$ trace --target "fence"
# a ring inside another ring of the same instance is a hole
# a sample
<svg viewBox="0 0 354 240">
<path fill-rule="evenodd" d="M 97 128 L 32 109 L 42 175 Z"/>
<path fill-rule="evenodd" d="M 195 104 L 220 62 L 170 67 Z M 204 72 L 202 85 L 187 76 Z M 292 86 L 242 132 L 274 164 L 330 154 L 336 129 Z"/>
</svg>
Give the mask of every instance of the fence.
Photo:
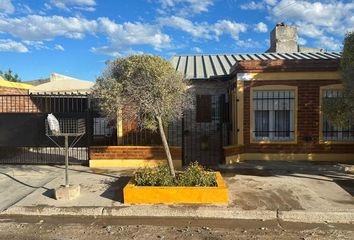
<svg viewBox="0 0 354 240">
<path fill-rule="evenodd" d="M 44 123 L 48 113 L 52 113 L 59 118 L 85 119 L 85 123 L 91 123 L 89 108 L 89 99 L 87 95 L 75 94 L 59 94 L 55 95 L 43 94 L 27 95 L 0 95 L 0 163 L 5 164 L 60 164 L 64 163 L 64 150 L 56 146 L 45 134 L 45 127 Z M 86 164 L 89 158 L 88 153 L 91 131 L 89 124 L 87 124 L 87 134 L 78 142 L 75 148 L 70 149 L 69 158 L 71 164 Z M 59 142 L 62 147 L 64 142 Z"/>
<path fill-rule="evenodd" d="M 76 94 L 30 94 L 28 95 L 0 95 L 0 164 L 64 164 L 64 151 L 56 146 L 45 134 L 45 120 L 48 113 L 52 113 L 58 118 L 85 119 L 86 133 L 77 144 L 75 148 L 70 149 L 69 160 L 71 164 L 87 164 L 89 157 L 89 146 L 129 145 L 134 146 L 156 146 L 161 145 L 159 131 L 141 130 L 133 123 L 124 123 L 120 127 L 116 119 L 110 120 L 101 115 L 94 107 L 97 103 L 86 95 Z M 184 118 L 174 122 L 165 127 L 166 135 L 170 146 L 182 147 L 183 162 L 187 164 L 193 161 L 197 161 L 205 165 L 214 165 L 220 163 L 223 158 L 222 146 L 228 144 L 229 123 L 228 118 L 228 106 L 225 100 L 225 96 L 219 95 L 209 95 L 199 99 L 195 109 L 184 112 Z M 64 142 L 59 142 L 62 147 Z"/>
</svg>

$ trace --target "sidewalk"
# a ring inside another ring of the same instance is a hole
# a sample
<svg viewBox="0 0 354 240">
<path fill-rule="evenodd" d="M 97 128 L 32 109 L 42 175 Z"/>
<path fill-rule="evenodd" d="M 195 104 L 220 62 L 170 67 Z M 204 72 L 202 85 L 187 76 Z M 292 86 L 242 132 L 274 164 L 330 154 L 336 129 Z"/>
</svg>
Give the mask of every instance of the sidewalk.
<svg viewBox="0 0 354 240">
<path fill-rule="evenodd" d="M 92 170 L 88 168 L 79 166 L 70 166 L 70 183 L 81 184 L 81 195 L 73 201 L 58 201 L 53 198 L 53 189 L 64 183 L 64 168 L 60 166 L 30 166 L 31 171 L 26 171 L 26 167 L 9 166 L 0 168 L 0 173 L 11 172 L 11 178 L 5 174 L 0 175 L 0 195 L 4 197 L 10 182 L 17 185 L 21 183 L 21 178 L 32 180 L 25 174 L 37 174 L 36 178 L 41 184 L 32 187 L 26 196 L 19 196 L 19 200 L 3 211 L 0 215 L 21 215 L 52 216 L 56 215 L 104 217 L 183 217 L 206 218 L 241 219 L 270 220 L 279 220 L 293 222 L 321 223 L 325 222 L 354 223 L 354 175 L 346 173 L 336 166 L 310 165 L 299 163 L 286 166 L 277 164 L 264 167 L 260 166 L 266 163 L 254 163 L 252 164 L 241 164 L 233 169 L 229 168 L 223 170 L 223 175 L 228 186 L 230 200 L 228 205 L 129 205 L 123 204 L 122 189 L 128 181 L 133 169 L 99 170 Z M 10 188 L 8 194 L 11 195 L 14 187 Z M 27 182 L 22 184 L 31 185 Z"/>
</svg>

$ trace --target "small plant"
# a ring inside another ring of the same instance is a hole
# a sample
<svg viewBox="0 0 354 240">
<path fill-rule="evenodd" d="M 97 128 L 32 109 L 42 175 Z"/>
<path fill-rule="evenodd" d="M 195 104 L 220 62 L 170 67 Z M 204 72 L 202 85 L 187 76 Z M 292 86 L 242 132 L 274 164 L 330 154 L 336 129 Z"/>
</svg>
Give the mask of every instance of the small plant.
<svg viewBox="0 0 354 240">
<path fill-rule="evenodd" d="M 206 187 L 217 186 L 215 172 L 205 170 L 203 167 L 196 162 L 194 162 L 187 167 L 185 171 L 179 172 L 176 176 L 176 180 L 174 180 L 170 173 L 168 166 L 163 165 L 153 168 L 143 168 L 139 170 L 135 173 L 134 178 L 135 185 L 140 186 L 202 186 Z"/>
<path fill-rule="evenodd" d="M 170 173 L 169 167 L 167 166 L 162 165 L 155 168 L 143 168 L 137 171 L 134 176 L 134 180 L 136 185 L 141 186 L 173 186 L 174 184 L 173 178 Z"/>
<path fill-rule="evenodd" d="M 215 173 L 210 171 L 206 171 L 203 166 L 202 166 L 196 162 L 194 162 L 189 165 L 184 172 L 179 175 L 178 181 L 178 185 L 181 186 L 216 186 L 216 180 Z"/>
</svg>

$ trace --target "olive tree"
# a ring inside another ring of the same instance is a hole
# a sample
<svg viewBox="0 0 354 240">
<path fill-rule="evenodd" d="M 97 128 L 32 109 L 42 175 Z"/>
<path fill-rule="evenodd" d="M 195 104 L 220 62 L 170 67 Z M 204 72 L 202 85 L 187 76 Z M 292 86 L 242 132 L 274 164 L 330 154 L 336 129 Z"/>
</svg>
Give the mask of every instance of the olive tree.
<svg viewBox="0 0 354 240">
<path fill-rule="evenodd" d="M 169 147 L 164 130 L 164 126 L 172 121 L 179 119 L 182 115 L 184 110 L 190 106 L 191 96 L 189 89 L 189 84 L 184 80 L 182 75 L 175 70 L 169 62 L 157 56 L 147 55 L 135 55 L 124 58 L 119 58 L 109 63 L 102 75 L 98 78 L 95 86 L 93 92 L 94 97 L 99 98 L 99 107 L 106 116 L 115 118 L 119 113 L 124 122 L 135 121 L 141 129 L 159 130 L 162 142 L 166 155 L 171 175 L 175 178 L 175 172 Z"/>
<path fill-rule="evenodd" d="M 344 86 L 343 97 L 337 98 L 327 98 L 323 99 L 323 111 L 325 115 L 335 127 L 347 127 L 354 114 L 354 31 L 346 34 L 344 41 L 343 51 L 340 63 L 340 68 L 343 85 Z"/>
</svg>

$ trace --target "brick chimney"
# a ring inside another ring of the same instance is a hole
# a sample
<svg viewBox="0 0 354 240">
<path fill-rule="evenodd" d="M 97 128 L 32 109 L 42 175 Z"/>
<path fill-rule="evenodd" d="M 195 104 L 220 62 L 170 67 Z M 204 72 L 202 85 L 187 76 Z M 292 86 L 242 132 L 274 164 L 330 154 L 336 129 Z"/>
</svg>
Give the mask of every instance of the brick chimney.
<svg viewBox="0 0 354 240">
<path fill-rule="evenodd" d="M 270 47 L 268 51 L 267 52 L 289 53 L 294 52 L 298 52 L 298 47 L 297 40 L 298 38 L 297 31 L 296 27 L 290 26 L 288 26 L 283 23 L 278 23 L 272 31 L 271 30 L 270 37 Z"/>
<path fill-rule="evenodd" d="M 303 52 L 323 52 L 324 50 L 320 48 L 314 48 L 303 46 L 298 45 L 297 41 L 298 39 L 297 28 L 293 26 L 288 26 L 283 23 L 278 23 L 272 31 L 271 30 L 270 37 L 270 47 L 266 52 L 286 53 Z"/>
</svg>

